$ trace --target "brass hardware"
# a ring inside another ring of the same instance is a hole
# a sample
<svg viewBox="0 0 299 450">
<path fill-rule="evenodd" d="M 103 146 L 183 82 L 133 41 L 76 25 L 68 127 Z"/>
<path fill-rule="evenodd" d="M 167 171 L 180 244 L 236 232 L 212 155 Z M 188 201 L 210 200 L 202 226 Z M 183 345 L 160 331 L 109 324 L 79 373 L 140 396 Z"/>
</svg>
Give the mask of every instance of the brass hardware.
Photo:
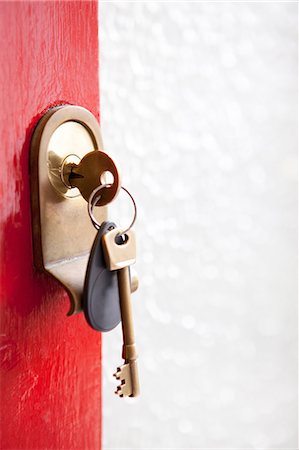
<svg viewBox="0 0 299 450">
<path fill-rule="evenodd" d="M 120 228 L 116 228 L 102 236 L 102 243 L 106 264 L 109 270 L 118 270 L 124 267 L 130 266 L 136 262 L 136 242 L 135 233 L 132 229 L 126 232 L 126 241 L 121 245 L 116 242 L 116 237 L 123 232 Z"/>
<path fill-rule="evenodd" d="M 62 172 L 62 177 L 67 179 L 66 184 L 79 189 L 84 199 L 88 202 L 91 194 L 100 184 L 104 184 L 109 176 L 112 178 L 110 183 L 109 178 L 107 181 L 110 185 L 101 192 L 100 198 L 96 204 L 98 206 L 102 206 L 111 202 L 117 194 L 120 188 L 120 179 L 117 168 L 113 160 L 105 153 L 103 151 L 99 152 L 92 151 L 84 156 L 78 164 L 73 162 L 64 166 L 64 170 Z"/>
<path fill-rule="evenodd" d="M 86 202 L 74 184 L 68 184 L 67 175 L 67 169 L 70 175 L 72 167 L 79 167 L 81 159 L 88 153 L 100 153 L 103 148 L 100 129 L 98 122 L 91 112 L 81 107 L 70 105 L 65 105 L 49 110 L 40 120 L 33 134 L 31 145 L 31 159 L 30 163 L 33 228 L 34 259 L 36 267 L 41 270 L 45 270 L 62 283 L 69 293 L 71 301 L 70 315 L 81 311 L 81 296 L 84 283 L 84 278 L 89 254 L 96 232 L 88 216 Z M 107 218 L 107 207 L 96 208 L 97 219 L 100 223 Z"/>
<path fill-rule="evenodd" d="M 75 106 L 65 106 L 51 109 L 40 121 L 37 128 L 42 127 L 42 122 L 47 120 L 46 116 L 51 115 L 52 119 L 43 132 L 43 139 L 47 141 L 46 158 L 49 180 L 56 191 L 65 197 L 77 198 L 80 194 L 78 189 L 72 187 L 67 181 L 66 172 L 66 167 L 70 168 L 74 164 L 79 164 L 82 158 L 91 151 L 99 150 L 103 149 L 103 145 L 99 125 L 95 117 L 88 111 L 83 108 Z"/>
</svg>

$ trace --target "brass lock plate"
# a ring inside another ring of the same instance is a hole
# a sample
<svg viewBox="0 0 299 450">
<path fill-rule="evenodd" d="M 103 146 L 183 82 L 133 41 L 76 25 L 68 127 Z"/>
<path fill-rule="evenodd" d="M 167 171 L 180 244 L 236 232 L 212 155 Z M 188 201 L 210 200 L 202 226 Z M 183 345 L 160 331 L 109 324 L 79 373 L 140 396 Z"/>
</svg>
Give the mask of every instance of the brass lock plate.
<svg viewBox="0 0 299 450">
<path fill-rule="evenodd" d="M 96 232 L 89 218 L 87 211 L 87 204 L 77 188 L 72 188 L 66 184 L 62 176 L 64 164 L 77 163 L 89 152 L 103 150 L 103 146 L 99 124 L 93 114 L 84 108 L 72 105 L 64 105 L 49 110 L 38 123 L 33 135 L 31 143 L 30 169 L 33 230 L 34 259 L 36 267 L 49 273 L 62 283 L 69 293 L 71 301 L 70 315 L 81 311 L 81 299 L 84 280 L 89 254 Z M 100 223 L 107 218 L 107 206 L 97 208 L 97 218 Z"/>
</svg>

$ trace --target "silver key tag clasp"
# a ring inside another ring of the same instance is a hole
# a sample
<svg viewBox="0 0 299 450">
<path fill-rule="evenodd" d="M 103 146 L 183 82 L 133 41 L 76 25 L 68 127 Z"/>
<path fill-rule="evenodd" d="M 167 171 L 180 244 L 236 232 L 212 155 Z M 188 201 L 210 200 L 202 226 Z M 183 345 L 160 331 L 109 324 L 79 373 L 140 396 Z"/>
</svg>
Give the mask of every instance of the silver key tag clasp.
<svg viewBox="0 0 299 450">
<path fill-rule="evenodd" d="M 130 266 L 136 262 L 136 239 L 134 230 L 131 229 L 126 232 L 122 243 L 119 243 L 118 237 L 122 234 L 122 230 L 119 228 L 115 228 L 102 236 L 102 245 L 106 264 L 108 269 L 111 271 L 118 270 Z"/>
</svg>

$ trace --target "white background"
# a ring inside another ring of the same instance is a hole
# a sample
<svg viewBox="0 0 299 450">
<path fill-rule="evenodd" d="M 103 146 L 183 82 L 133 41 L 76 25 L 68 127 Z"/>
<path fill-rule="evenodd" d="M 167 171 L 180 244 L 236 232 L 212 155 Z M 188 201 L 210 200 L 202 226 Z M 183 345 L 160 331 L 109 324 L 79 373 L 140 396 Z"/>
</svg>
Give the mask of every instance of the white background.
<svg viewBox="0 0 299 450">
<path fill-rule="evenodd" d="M 297 448 L 297 115 L 297 3 L 201 2 L 100 2 L 101 114 L 103 136 L 106 150 L 118 160 L 122 171 L 124 185 L 132 191 L 138 204 L 138 265 L 140 289 L 133 297 L 142 392 L 139 399 L 120 399 L 114 395 L 115 383 L 112 374 L 121 362 L 121 327 L 103 336 L 103 386 L 104 448 L 151 449 L 190 449 Z M 124 194 L 110 210 L 111 218 L 123 223 L 130 219 L 131 206 Z"/>
</svg>

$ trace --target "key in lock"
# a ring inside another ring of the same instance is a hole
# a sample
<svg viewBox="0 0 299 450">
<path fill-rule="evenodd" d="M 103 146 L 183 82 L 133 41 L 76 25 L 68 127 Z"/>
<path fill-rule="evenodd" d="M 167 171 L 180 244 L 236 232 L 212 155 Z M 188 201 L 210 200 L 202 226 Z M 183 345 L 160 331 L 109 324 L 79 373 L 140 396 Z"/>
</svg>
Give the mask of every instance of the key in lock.
<svg viewBox="0 0 299 450">
<path fill-rule="evenodd" d="M 69 188 L 78 188 L 83 198 L 88 202 L 91 194 L 99 185 L 108 184 L 102 191 L 99 199 L 96 204 L 96 206 L 104 206 L 111 202 L 117 195 L 120 189 L 120 176 L 116 165 L 112 158 L 109 155 L 102 151 L 91 151 L 82 158 L 78 164 L 72 162 L 68 163 L 66 159 L 62 166 L 62 179 L 65 185 Z"/>
</svg>

